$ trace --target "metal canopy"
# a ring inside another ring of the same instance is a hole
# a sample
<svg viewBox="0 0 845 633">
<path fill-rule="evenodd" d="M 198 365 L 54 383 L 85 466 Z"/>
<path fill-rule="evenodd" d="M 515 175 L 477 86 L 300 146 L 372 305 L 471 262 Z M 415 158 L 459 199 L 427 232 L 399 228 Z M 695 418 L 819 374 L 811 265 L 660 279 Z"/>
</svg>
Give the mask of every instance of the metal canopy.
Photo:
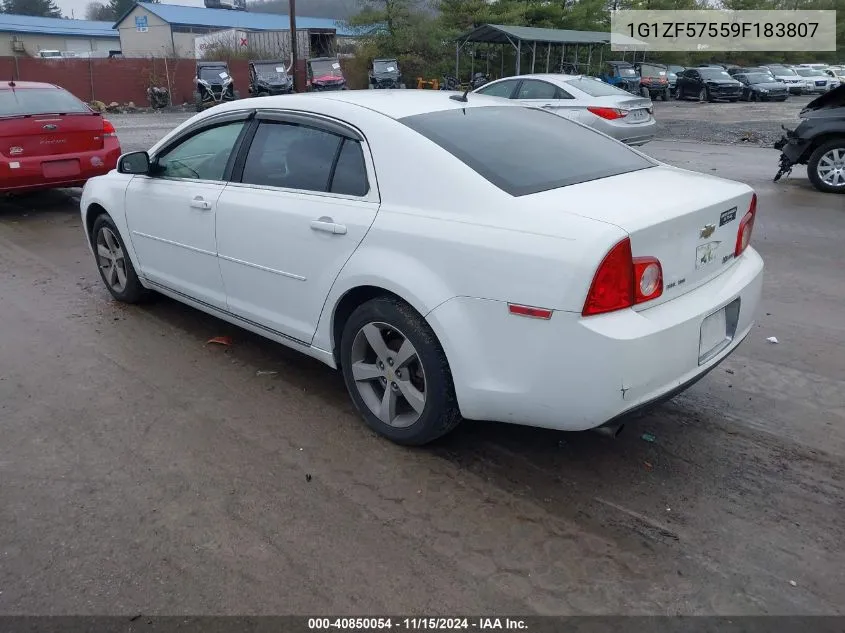
<svg viewBox="0 0 845 633">
<path fill-rule="evenodd" d="M 483 24 L 457 38 L 458 44 L 475 43 L 502 44 L 513 44 L 518 41 L 535 42 L 535 43 L 575 45 L 610 44 L 610 32 L 581 31 L 488 24 Z"/>
</svg>

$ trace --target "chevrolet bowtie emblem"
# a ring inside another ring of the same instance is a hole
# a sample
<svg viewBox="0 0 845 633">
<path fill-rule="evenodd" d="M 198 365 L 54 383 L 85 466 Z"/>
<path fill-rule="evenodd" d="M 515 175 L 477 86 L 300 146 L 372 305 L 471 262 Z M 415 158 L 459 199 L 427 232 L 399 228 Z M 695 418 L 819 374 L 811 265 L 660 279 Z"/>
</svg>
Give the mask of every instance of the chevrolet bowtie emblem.
<svg viewBox="0 0 845 633">
<path fill-rule="evenodd" d="M 714 233 L 716 228 L 715 224 L 708 224 L 700 229 L 700 238 L 705 239 L 710 237 Z"/>
</svg>

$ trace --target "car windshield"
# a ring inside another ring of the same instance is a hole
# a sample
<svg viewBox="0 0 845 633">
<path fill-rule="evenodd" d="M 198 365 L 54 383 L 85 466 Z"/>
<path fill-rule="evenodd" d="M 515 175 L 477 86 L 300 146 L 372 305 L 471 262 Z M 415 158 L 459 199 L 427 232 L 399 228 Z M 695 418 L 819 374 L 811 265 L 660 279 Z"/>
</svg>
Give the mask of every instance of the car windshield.
<svg viewBox="0 0 845 633">
<path fill-rule="evenodd" d="M 804 77 L 821 76 L 825 74 L 818 70 L 806 68 L 800 68 L 796 69 L 797 73 Z"/>
<path fill-rule="evenodd" d="M 582 77 L 578 77 L 566 81 L 566 85 L 570 85 L 592 97 L 615 96 L 625 96 L 630 97 L 632 94 L 621 89 L 594 78 Z"/>
<path fill-rule="evenodd" d="M 373 62 L 373 69 L 375 73 L 397 73 L 397 65 L 396 61 L 392 60 L 385 61 L 381 60 L 377 60 Z"/>
<path fill-rule="evenodd" d="M 52 88 L 29 88 L 16 90 L 11 89 L 5 90 L 0 90 L 0 117 L 17 116 L 32 114 L 88 114 L 92 111 L 81 101 L 65 90 Z"/>
<path fill-rule="evenodd" d="M 228 71 L 226 66 L 215 66 L 213 67 L 204 67 L 200 68 L 200 78 L 205 81 L 212 84 L 218 84 L 228 77 Z"/>
<path fill-rule="evenodd" d="M 766 73 L 752 73 L 744 75 L 751 84 L 769 83 L 773 83 L 773 77 Z"/>
<path fill-rule="evenodd" d="M 636 73 L 635 69 L 626 67 L 617 67 L 617 74 L 622 77 L 635 77 Z"/>
<path fill-rule="evenodd" d="M 794 70 L 786 67 L 777 66 L 770 67 L 770 71 L 777 76 L 793 76 L 798 74 Z"/>
<path fill-rule="evenodd" d="M 277 62 L 255 64 L 255 71 L 259 78 L 270 81 L 284 80 L 287 76 L 286 68 L 283 61 L 279 61 Z"/>
<path fill-rule="evenodd" d="M 666 68 L 645 64 L 640 65 L 640 75 L 644 77 L 665 77 L 667 73 Z"/>
<path fill-rule="evenodd" d="M 731 78 L 728 72 L 724 70 L 715 68 L 699 68 L 698 70 L 701 75 L 704 79 L 729 79 Z"/>
<path fill-rule="evenodd" d="M 451 109 L 401 118 L 400 122 L 437 144 L 493 184 L 513 196 L 522 196 L 653 167 L 655 163 L 623 145 L 590 129 L 540 109 L 508 106 L 484 106 Z"/>
<path fill-rule="evenodd" d="M 343 76 L 340 64 L 338 60 L 313 60 L 309 62 L 311 69 L 314 78 L 328 77 L 335 78 L 343 78 Z"/>
</svg>

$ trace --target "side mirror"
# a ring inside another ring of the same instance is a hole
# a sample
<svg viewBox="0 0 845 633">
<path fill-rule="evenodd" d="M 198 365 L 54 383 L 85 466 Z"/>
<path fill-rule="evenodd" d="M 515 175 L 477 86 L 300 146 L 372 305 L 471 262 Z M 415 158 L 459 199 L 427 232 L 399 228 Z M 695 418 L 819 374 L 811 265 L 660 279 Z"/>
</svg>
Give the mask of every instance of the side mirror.
<svg viewBox="0 0 845 633">
<path fill-rule="evenodd" d="M 148 153 L 145 151 L 126 153 L 118 159 L 118 173 L 141 175 L 145 175 L 150 173 L 150 161 Z"/>
</svg>

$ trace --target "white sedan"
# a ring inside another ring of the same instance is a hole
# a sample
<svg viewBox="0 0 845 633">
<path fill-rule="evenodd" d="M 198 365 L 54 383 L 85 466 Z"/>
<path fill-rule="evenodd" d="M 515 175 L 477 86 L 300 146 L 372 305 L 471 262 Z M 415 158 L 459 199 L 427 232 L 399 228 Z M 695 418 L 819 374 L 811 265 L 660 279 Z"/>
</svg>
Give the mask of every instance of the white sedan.
<svg viewBox="0 0 845 633">
<path fill-rule="evenodd" d="M 370 427 L 398 443 L 420 445 L 446 433 L 463 418 L 509 422 L 564 430 L 617 429 L 622 415 L 675 394 L 715 367 L 749 334 L 760 295 L 764 263 L 749 243 L 756 213 L 756 195 L 746 185 L 663 165 L 589 128 L 538 109 L 517 107 L 499 99 L 428 91 L 351 91 L 240 100 L 195 115 L 147 151 L 122 155 L 117 170 L 87 182 L 81 200 L 82 223 L 105 285 L 116 300 L 135 303 L 154 290 L 340 368 L 354 403 Z"/>
</svg>

